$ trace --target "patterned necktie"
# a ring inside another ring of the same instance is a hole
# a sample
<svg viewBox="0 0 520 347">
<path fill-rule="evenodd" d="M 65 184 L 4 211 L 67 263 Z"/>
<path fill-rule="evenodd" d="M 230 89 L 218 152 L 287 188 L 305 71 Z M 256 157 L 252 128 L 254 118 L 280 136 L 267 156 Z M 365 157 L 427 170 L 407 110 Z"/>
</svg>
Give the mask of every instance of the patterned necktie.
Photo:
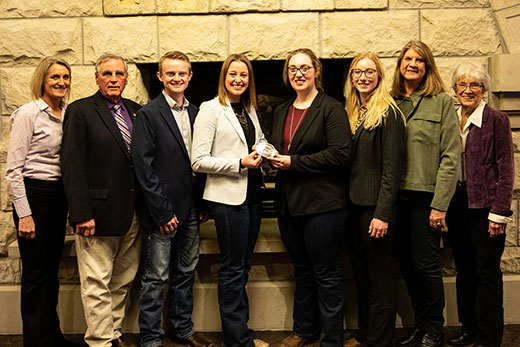
<svg viewBox="0 0 520 347">
<path fill-rule="evenodd" d="M 116 123 L 120 131 L 127 148 L 128 152 L 130 152 L 131 138 L 131 136 L 128 125 L 121 112 L 121 106 L 117 104 L 113 106 L 115 113 L 115 117 Z"/>
</svg>

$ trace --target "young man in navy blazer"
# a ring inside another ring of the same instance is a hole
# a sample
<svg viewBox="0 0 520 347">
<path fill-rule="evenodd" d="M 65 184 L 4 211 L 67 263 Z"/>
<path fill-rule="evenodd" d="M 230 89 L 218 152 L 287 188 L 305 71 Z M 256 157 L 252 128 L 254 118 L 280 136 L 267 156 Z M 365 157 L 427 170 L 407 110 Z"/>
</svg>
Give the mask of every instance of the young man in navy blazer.
<svg viewBox="0 0 520 347">
<path fill-rule="evenodd" d="M 173 338 L 190 347 L 208 347 L 210 343 L 194 333 L 191 317 L 193 306 L 193 296 L 192 291 L 195 269 L 199 256 L 199 213 L 198 204 L 202 195 L 198 193 L 196 177 L 191 169 L 190 158 L 192 135 L 192 127 L 198 108 L 188 102 L 184 95 L 192 76 L 191 64 L 187 55 L 177 51 L 172 51 L 165 54 L 160 58 L 157 76 L 164 86 L 164 90 L 153 100 L 138 111 L 133 131 L 132 142 L 132 156 L 137 178 L 141 185 L 146 208 L 140 224 L 146 229 L 146 261 L 141 283 L 139 323 L 142 347 L 161 346 L 164 333 L 161 327 L 161 320 L 163 308 L 163 288 L 169 286 L 168 324 Z"/>
</svg>

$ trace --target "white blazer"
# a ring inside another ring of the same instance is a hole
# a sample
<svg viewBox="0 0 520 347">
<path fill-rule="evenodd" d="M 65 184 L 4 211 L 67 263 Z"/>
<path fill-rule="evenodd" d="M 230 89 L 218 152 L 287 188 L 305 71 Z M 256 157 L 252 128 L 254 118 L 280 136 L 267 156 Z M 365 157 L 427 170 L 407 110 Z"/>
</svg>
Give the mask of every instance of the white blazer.
<svg viewBox="0 0 520 347">
<path fill-rule="evenodd" d="M 247 186 L 248 168 L 240 169 L 240 159 L 249 154 L 253 150 L 247 144 L 243 129 L 229 102 L 226 100 L 226 106 L 221 105 L 217 97 L 209 101 L 202 103 L 194 124 L 191 160 L 192 169 L 196 172 L 207 173 L 207 177 L 203 197 L 206 200 L 231 205 L 240 205 L 246 200 Z M 256 112 L 252 106 L 248 112 L 255 129 L 255 143 L 263 136 Z"/>
</svg>

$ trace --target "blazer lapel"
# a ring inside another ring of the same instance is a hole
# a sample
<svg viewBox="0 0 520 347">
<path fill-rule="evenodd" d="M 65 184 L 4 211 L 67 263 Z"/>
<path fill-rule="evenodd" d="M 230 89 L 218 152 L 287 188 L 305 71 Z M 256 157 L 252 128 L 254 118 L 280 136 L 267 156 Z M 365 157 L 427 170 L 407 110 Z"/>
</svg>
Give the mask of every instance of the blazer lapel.
<svg viewBox="0 0 520 347">
<path fill-rule="evenodd" d="M 352 153 L 356 153 L 357 145 L 358 147 L 359 140 L 362 134 L 362 132 L 366 131 L 365 127 L 364 126 L 364 121 L 358 128 L 352 138 Z"/>
<path fill-rule="evenodd" d="M 228 101 L 226 106 L 222 106 L 223 108 L 224 113 L 226 117 L 229 121 L 243 143 L 247 146 L 247 143 L 243 129 L 233 109 L 229 103 Z"/>
<path fill-rule="evenodd" d="M 287 116 L 288 111 L 295 98 L 290 99 L 279 106 L 280 110 L 277 115 L 277 116 L 274 120 L 273 128 L 275 131 L 271 137 L 273 140 L 273 144 L 277 150 L 281 153 L 283 149 L 284 133 L 285 123 Z"/>
<path fill-rule="evenodd" d="M 105 99 L 99 91 L 96 93 L 96 97 L 94 101 L 96 111 L 109 131 L 110 132 L 128 160 L 130 160 L 130 155 L 127 148 L 120 131 L 112 114 Z"/>
<path fill-rule="evenodd" d="M 303 119 L 298 127 L 295 132 L 292 139 L 289 150 L 289 154 L 293 154 L 296 150 L 302 139 L 305 134 L 310 127 L 319 112 L 324 95 L 322 92 L 319 92 L 313 101 L 307 112 L 305 114 Z"/>
<path fill-rule="evenodd" d="M 175 138 L 186 157 L 189 161 L 189 155 L 187 151 L 185 143 L 178 126 L 176 122 L 170 107 L 161 92 L 159 96 L 158 102 L 159 110 L 161 115 L 172 132 Z"/>
</svg>

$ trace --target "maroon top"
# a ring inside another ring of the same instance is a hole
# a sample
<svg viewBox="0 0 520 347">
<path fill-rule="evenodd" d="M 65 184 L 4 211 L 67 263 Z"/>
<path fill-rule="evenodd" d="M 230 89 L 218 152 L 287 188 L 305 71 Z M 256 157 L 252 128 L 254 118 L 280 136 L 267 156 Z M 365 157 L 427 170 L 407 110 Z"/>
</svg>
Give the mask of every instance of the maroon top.
<svg viewBox="0 0 520 347">
<path fill-rule="evenodd" d="M 483 112 L 481 128 L 471 124 L 467 138 L 465 150 L 466 156 L 466 170 L 468 201 L 468 208 L 484 208 L 491 207 L 490 213 L 506 216 L 512 215 L 511 207 L 514 177 L 514 163 L 512 137 L 509 119 L 507 114 L 486 105 Z"/>
<path fill-rule="evenodd" d="M 291 105 L 288 111 L 286 118 L 284 131 L 283 142 L 283 150 L 282 154 L 288 154 L 290 145 L 294 136 L 306 113 L 309 108 L 303 109 L 299 109 L 294 107 L 294 105 Z"/>
</svg>

